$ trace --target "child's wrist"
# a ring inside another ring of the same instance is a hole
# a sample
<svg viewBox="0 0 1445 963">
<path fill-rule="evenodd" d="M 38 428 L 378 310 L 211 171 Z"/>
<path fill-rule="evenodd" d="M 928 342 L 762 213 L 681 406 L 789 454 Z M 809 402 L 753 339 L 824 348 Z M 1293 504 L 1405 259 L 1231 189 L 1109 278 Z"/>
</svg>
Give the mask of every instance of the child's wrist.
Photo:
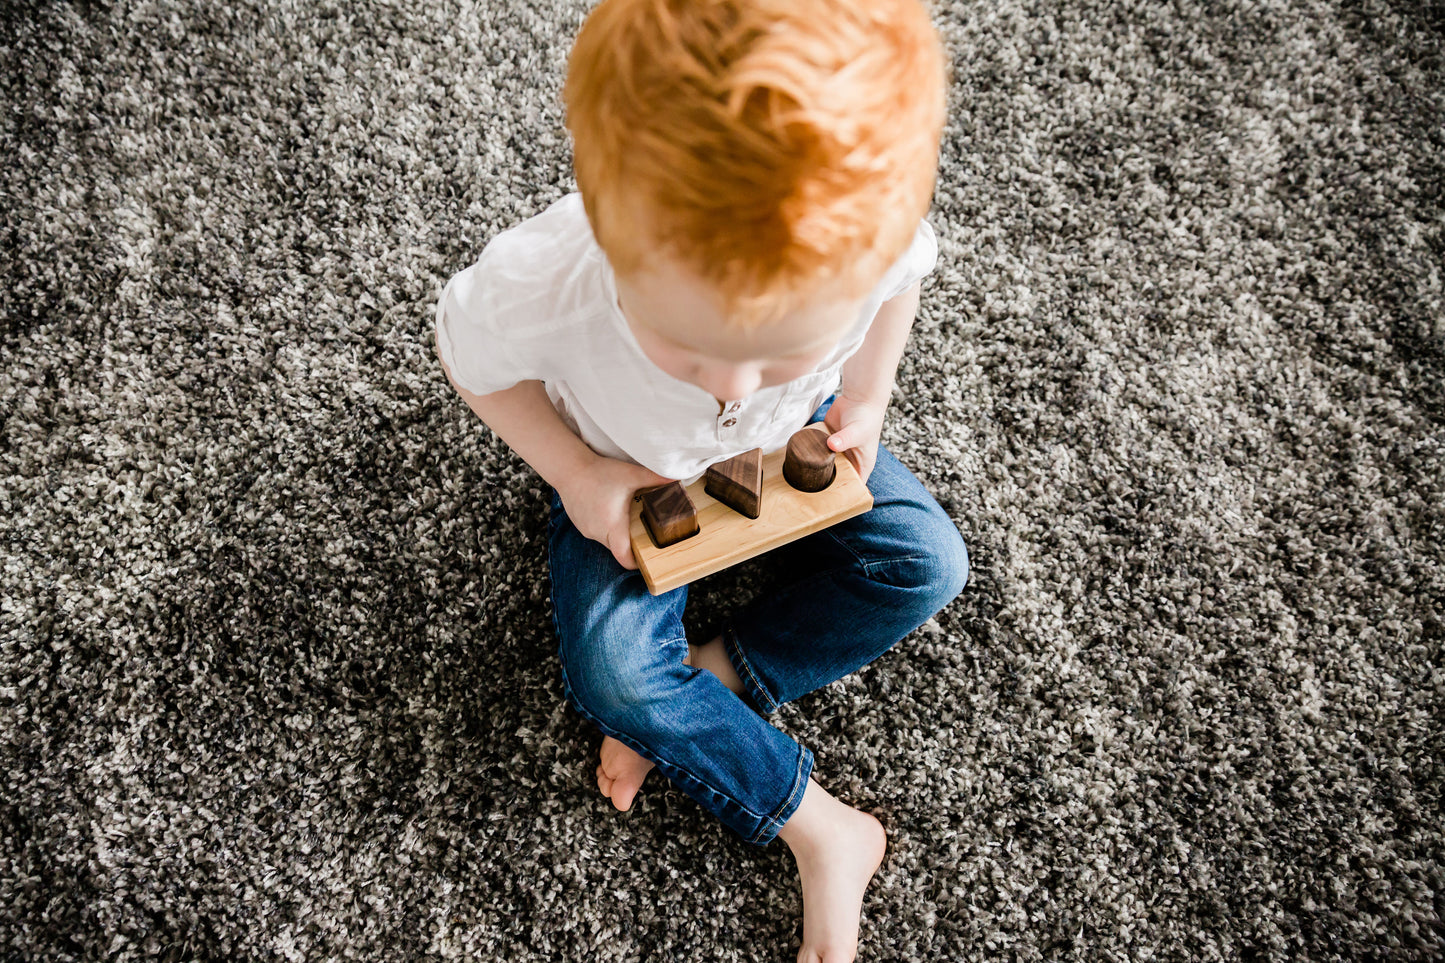
<svg viewBox="0 0 1445 963">
<path fill-rule="evenodd" d="M 567 457 L 555 470 L 556 477 L 548 480 L 556 490 L 570 490 L 582 480 L 591 476 L 600 457 L 589 447 L 584 444 L 569 452 Z"/>
<path fill-rule="evenodd" d="M 877 391 L 871 392 L 855 389 L 845 386 L 840 391 L 838 395 L 853 404 L 869 405 L 878 408 L 886 408 L 890 402 L 892 385 L 881 386 Z"/>
</svg>

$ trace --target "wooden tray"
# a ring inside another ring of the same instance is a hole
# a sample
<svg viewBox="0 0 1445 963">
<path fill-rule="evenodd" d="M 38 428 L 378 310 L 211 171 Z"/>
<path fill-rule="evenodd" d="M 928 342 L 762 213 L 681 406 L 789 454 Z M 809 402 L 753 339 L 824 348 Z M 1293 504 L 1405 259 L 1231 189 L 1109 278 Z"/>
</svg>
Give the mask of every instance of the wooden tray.
<svg viewBox="0 0 1445 963">
<path fill-rule="evenodd" d="M 787 450 L 781 449 L 763 458 L 763 491 L 760 518 L 752 520 L 705 494 L 703 478 L 686 487 L 699 516 L 700 533 L 662 549 L 655 547 L 641 519 L 641 498 L 634 498 L 631 513 L 631 545 L 647 587 L 653 595 L 659 595 L 872 509 L 873 497 L 844 453 L 835 454 L 837 469 L 834 481 L 820 493 L 803 493 L 793 488 L 783 479 L 782 466 Z"/>
</svg>

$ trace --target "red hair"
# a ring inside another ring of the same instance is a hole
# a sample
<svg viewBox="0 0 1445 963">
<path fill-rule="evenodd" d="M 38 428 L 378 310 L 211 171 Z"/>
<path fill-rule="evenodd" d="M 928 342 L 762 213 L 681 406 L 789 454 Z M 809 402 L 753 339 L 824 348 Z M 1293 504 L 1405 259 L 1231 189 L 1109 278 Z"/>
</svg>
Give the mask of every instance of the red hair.
<svg viewBox="0 0 1445 963">
<path fill-rule="evenodd" d="M 938 37 L 920 0 L 602 0 L 585 21 L 570 57 L 564 93 L 567 124 L 573 138 L 576 177 L 594 234 L 619 275 L 645 269 L 649 255 L 666 250 L 716 289 L 740 324 L 771 316 L 828 280 L 842 280 L 850 294 L 861 294 L 906 249 L 931 199 L 944 113 L 944 57 Z"/>
</svg>

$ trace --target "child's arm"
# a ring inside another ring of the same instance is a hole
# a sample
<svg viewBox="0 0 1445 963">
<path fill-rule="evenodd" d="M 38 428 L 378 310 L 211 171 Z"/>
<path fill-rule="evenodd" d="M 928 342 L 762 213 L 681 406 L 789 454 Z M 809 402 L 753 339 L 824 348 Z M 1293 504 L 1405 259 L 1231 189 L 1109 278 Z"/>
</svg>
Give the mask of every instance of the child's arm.
<svg viewBox="0 0 1445 963">
<path fill-rule="evenodd" d="M 847 451 L 865 484 L 873 468 L 884 418 L 891 396 L 895 373 L 915 317 L 919 301 L 920 284 L 915 285 L 881 305 L 859 350 L 843 364 L 841 389 L 825 418 L 825 424 L 833 433 L 829 438 L 829 446 L 835 451 Z"/>
<path fill-rule="evenodd" d="M 582 534 L 608 547 L 622 567 L 636 569 L 630 545 L 630 504 L 636 489 L 664 484 L 667 480 L 647 469 L 596 454 L 560 418 L 540 381 L 523 381 L 510 388 L 485 395 L 476 395 L 457 385 L 443 362 L 449 380 L 476 415 L 548 483 L 557 490 L 569 517 Z"/>
</svg>

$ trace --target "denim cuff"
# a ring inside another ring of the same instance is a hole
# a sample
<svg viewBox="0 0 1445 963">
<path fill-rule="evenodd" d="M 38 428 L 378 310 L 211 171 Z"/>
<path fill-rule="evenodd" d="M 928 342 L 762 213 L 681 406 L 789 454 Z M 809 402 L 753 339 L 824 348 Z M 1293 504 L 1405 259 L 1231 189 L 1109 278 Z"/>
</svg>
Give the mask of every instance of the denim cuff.
<svg viewBox="0 0 1445 963">
<path fill-rule="evenodd" d="M 722 635 L 726 653 L 743 685 L 745 698 L 752 703 L 754 708 L 764 715 L 773 714 L 781 705 L 766 688 L 755 674 L 743 651 L 732 626 L 728 625 L 723 631 Z"/>
<path fill-rule="evenodd" d="M 814 765 L 814 757 L 810 750 L 800 746 L 794 784 L 782 805 L 773 813 L 760 821 L 757 831 L 748 841 L 761 846 L 771 842 L 794 813 L 800 804 L 805 793 Z"/>
</svg>

